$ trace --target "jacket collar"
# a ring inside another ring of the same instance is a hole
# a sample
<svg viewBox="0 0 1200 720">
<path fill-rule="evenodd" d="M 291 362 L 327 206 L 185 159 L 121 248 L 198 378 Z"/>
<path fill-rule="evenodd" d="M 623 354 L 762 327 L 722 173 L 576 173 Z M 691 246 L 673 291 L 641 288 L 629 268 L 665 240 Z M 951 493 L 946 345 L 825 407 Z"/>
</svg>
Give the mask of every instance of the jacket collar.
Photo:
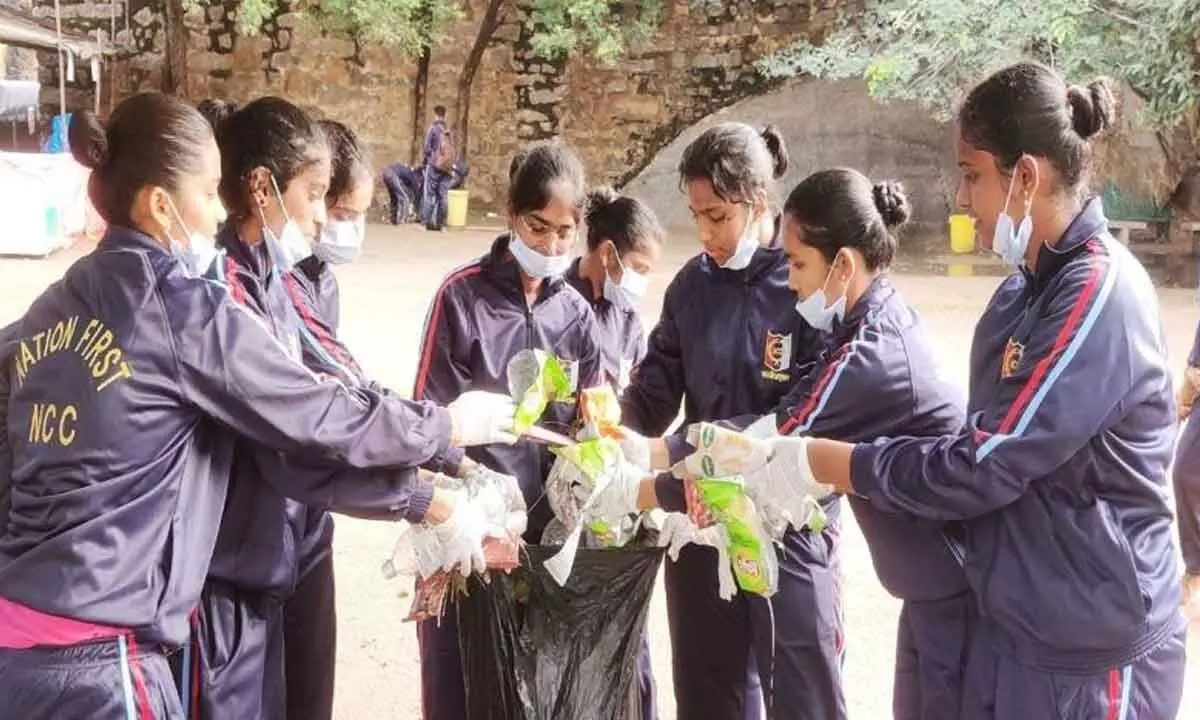
<svg viewBox="0 0 1200 720">
<path fill-rule="evenodd" d="M 1045 244 L 1039 249 L 1035 271 L 1031 272 L 1023 266 L 1022 271 L 1035 289 L 1042 287 L 1051 278 L 1089 241 L 1108 232 L 1108 221 L 1100 198 L 1094 197 L 1087 201 L 1058 241 L 1052 244 Z"/>
<path fill-rule="evenodd" d="M 863 322 L 895 295 L 895 289 L 892 285 L 886 273 L 880 273 L 868 286 L 853 307 L 849 308 L 841 321 L 835 321 L 832 336 L 839 345 L 849 341 L 858 331 Z"/>
</svg>

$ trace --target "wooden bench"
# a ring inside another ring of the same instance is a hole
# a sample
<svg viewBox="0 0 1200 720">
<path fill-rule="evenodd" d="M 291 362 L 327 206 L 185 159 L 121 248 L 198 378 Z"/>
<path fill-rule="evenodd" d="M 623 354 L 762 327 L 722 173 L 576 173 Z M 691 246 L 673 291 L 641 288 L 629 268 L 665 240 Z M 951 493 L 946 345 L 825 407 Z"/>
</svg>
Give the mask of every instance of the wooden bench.
<svg viewBox="0 0 1200 720">
<path fill-rule="evenodd" d="M 1113 232 L 1115 239 L 1124 245 L 1128 246 L 1130 241 L 1130 235 L 1133 230 L 1146 230 L 1150 227 L 1146 222 L 1136 221 L 1114 220 L 1109 220 L 1109 228 Z"/>
</svg>

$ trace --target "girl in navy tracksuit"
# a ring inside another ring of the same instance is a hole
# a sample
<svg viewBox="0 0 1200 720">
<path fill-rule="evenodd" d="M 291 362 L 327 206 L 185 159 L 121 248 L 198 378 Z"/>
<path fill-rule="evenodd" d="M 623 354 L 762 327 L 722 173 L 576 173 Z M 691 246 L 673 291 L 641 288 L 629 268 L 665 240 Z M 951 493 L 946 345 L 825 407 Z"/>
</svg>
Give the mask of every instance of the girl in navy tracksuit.
<svg viewBox="0 0 1200 720">
<path fill-rule="evenodd" d="M 802 299 L 796 308 L 808 323 L 828 333 L 829 344 L 816 363 L 790 391 L 775 419 L 778 433 L 862 441 L 899 436 L 937 436 L 959 431 L 964 422 L 964 393 L 939 373 L 935 347 L 915 313 L 891 284 L 886 272 L 897 247 L 892 231 L 906 221 L 910 208 L 901 188 L 893 183 L 874 184 L 857 171 L 841 169 L 815 173 L 795 188 L 784 204 L 784 246 L 790 262 L 790 285 Z M 850 504 L 867 542 L 879 580 L 890 593 L 904 601 L 899 620 L 893 694 L 893 716 L 898 720 L 959 720 L 965 659 L 975 618 L 965 575 L 945 533 L 956 529 L 879 511 L 860 498 L 850 496 Z"/>
<path fill-rule="evenodd" d="M 820 336 L 795 313 L 795 296 L 789 288 L 787 258 L 775 239 L 775 222 L 768 210 L 768 188 L 787 168 L 782 139 L 773 128 L 760 133 L 741 123 L 725 123 L 707 130 L 685 150 L 679 170 L 705 251 L 680 270 L 668 288 L 659 322 L 650 335 L 648 351 L 622 398 L 623 420 L 635 431 L 657 436 L 669 430 L 683 402 L 686 423 L 771 412 L 820 349 Z M 736 720 L 757 716 L 765 700 L 779 717 L 842 718 L 846 712 L 841 686 L 842 623 L 838 558 L 839 501 L 827 502 L 830 523 L 823 532 L 788 532 L 780 552 L 780 590 L 770 601 L 741 594 L 728 601 L 719 598 L 715 551 L 689 545 L 664 569 L 679 717 Z M 668 476 L 661 481 L 660 503 L 679 508 L 683 497 L 678 482 Z M 681 459 L 686 445 L 678 435 L 671 440 L 672 460 Z"/>
<path fill-rule="evenodd" d="M 235 455 L 230 491 L 198 621 L 199 649 L 204 672 L 198 686 L 191 686 L 205 717 L 280 717 L 286 712 L 283 604 L 291 598 L 306 567 L 303 561 L 319 562 L 327 519 L 322 512 L 282 496 L 263 480 L 265 473 L 249 452 Z M 295 360 L 304 360 L 304 337 L 309 331 L 288 287 L 294 268 L 313 254 L 312 238 L 329 223 L 325 199 L 330 182 L 331 152 L 321 128 L 296 106 L 277 98 L 262 98 L 231 114 L 218 131 L 223 157 L 222 198 L 232 215 L 217 239 L 226 254 L 217 271 L 233 298 L 259 317 Z M 438 429 L 428 420 L 435 407 L 428 403 L 411 403 L 414 413 L 413 429 L 398 441 L 408 444 L 410 453 L 401 464 L 412 467 L 430 461 L 449 449 L 457 422 Z M 310 369 L 348 382 L 325 364 L 311 364 Z"/>
<path fill-rule="evenodd" d="M 589 301 L 596 317 L 600 352 L 600 367 L 606 381 L 619 392 L 628 385 L 634 371 L 646 352 L 646 339 L 638 308 L 648 286 L 648 278 L 661 256 L 665 233 L 653 211 L 636 198 L 620 195 L 610 188 L 598 188 L 589 193 L 586 216 L 587 250 L 567 271 L 565 280 Z M 638 660 L 638 678 L 642 712 L 641 720 L 653 720 L 657 717 L 656 690 L 650 659 L 648 636 L 644 636 Z"/>
<path fill-rule="evenodd" d="M 582 163 L 569 148 L 557 143 L 541 143 L 516 158 L 511 168 L 507 207 L 510 231 L 496 239 L 487 255 L 450 273 L 436 292 L 428 314 L 413 397 L 447 403 L 471 388 L 506 392 L 508 362 L 521 350 L 540 349 L 560 357 L 578 390 L 598 379 L 600 358 L 595 319 L 589 302 L 564 282 L 578 234 L 585 194 Z M 421 660 L 423 713 L 426 720 L 465 720 L 467 713 L 455 616 L 452 611 L 438 621 L 425 621 L 418 626 Z M 528 542 L 536 542 L 552 514 L 542 492 L 553 460 L 546 446 L 521 441 L 515 445 L 479 447 L 469 453 L 474 460 L 518 478 L 529 510 Z M 576 417 L 575 403 L 552 403 L 541 423 L 560 432 L 568 432 Z M 471 714 L 485 712 L 477 707 Z"/>
<path fill-rule="evenodd" d="M 200 277 L 214 262 L 213 234 L 223 213 L 217 194 L 221 159 L 210 127 L 200 114 L 175 98 L 143 93 L 121 103 L 104 129 L 88 112 L 74 116 L 72 154 L 92 171 L 88 194 L 110 228 L 96 251 L 81 259 L 0 337 L 0 687 L 0 716 L 31 720 L 70 718 L 182 717 L 182 706 L 166 661 L 185 641 L 216 540 L 236 445 L 242 437 L 281 491 L 309 502 L 388 518 L 454 517 L 445 493 L 415 483 L 415 469 L 398 469 L 412 448 L 400 439 L 414 431 L 412 404 L 319 378 L 292 359 L 261 321 L 233 300 L 225 287 Z M 430 407 L 428 437 L 452 425 L 451 412 Z"/>
<path fill-rule="evenodd" d="M 1092 138 L 1110 124 L 1114 101 L 1105 83 L 1069 88 L 1051 69 L 1023 63 L 998 72 L 973 90 L 959 113 L 960 205 L 973 214 L 993 250 L 1020 267 L 998 289 L 977 325 L 972 351 L 968 423 L 960 432 L 933 439 L 900 438 L 853 446 L 820 439 L 778 454 L 791 459 L 790 477 L 818 481 L 861 496 L 878 509 L 939 521 L 963 521 L 960 549 L 981 616 L 967 667 L 962 718 L 1080 717 L 1158 720 L 1175 717 L 1181 699 L 1185 660 L 1185 623 L 1178 606 L 1180 589 L 1166 489 L 1176 416 L 1155 289 L 1144 270 L 1122 245 L 1112 240 L 1099 199 L 1081 200 Z"/>
</svg>

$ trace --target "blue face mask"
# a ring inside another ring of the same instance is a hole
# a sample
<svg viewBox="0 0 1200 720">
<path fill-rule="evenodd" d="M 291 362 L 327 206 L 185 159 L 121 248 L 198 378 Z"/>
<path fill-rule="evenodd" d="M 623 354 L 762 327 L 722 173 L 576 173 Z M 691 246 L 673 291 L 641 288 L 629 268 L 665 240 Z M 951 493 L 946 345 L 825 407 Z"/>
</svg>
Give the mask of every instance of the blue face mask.
<svg viewBox="0 0 1200 720">
<path fill-rule="evenodd" d="M 823 286 L 805 298 L 797 302 L 795 308 L 798 314 L 812 327 L 823 332 L 831 332 L 835 320 L 840 321 L 844 318 L 846 306 L 846 298 L 844 294 L 827 307 L 826 288 L 833 271 L 832 263 Z"/>
<path fill-rule="evenodd" d="M 1015 171 L 1010 183 L 1003 210 L 998 215 L 993 236 L 992 247 L 993 252 L 1000 256 L 1006 264 L 1016 267 L 1023 266 L 1033 227 L 1030 213 L 1032 199 L 1028 197 L 1025 202 L 1025 214 L 1018 225 L 1008 213 L 1008 208 L 1016 178 Z"/>
</svg>

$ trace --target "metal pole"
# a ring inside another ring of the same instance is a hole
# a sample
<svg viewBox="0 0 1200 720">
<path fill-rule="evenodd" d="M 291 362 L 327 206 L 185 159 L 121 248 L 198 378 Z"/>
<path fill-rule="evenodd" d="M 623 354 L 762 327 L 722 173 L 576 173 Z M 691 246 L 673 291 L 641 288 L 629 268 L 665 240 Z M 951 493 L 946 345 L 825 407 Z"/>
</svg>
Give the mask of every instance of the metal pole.
<svg viewBox="0 0 1200 720">
<path fill-rule="evenodd" d="M 61 21 L 60 0 L 55 0 L 54 5 L 57 40 L 59 87 L 60 115 L 65 115 L 66 110 L 65 91 L 65 73 L 63 53 L 64 51 L 63 46 Z"/>
</svg>

